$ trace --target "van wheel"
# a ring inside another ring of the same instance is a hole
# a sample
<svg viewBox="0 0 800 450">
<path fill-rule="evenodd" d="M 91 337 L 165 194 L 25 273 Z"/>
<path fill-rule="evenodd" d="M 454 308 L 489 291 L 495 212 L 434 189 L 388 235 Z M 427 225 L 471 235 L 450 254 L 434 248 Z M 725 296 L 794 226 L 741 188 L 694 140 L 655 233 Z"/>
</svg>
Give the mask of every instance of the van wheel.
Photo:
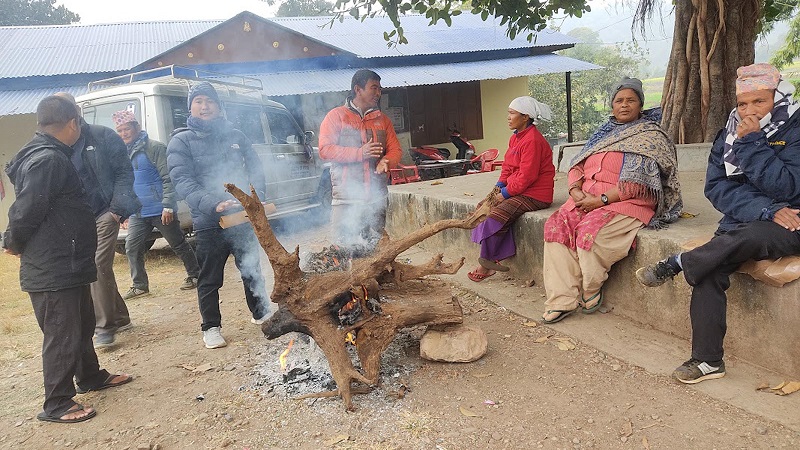
<svg viewBox="0 0 800 450">
<path fill-rule="evenodd" d="M 332 187 L 331 183 L 330 172 L 326 170 L 320 179 L 320 183 L 317 190 L 316 196 L 316 200 L 319 204 L 319 206 L 311 211 L 313 222 L 317 224 L 325 224 L 330 222 L 332 203 Z"/>
<path fill-rule="evenodd" d="M 119 254 L 124 255 L 126 254 L 125 247 L 125 242 L 123 241 L 118 241 L 115 246 L 115 252 Z M 149 250 L 154 245 L 155 239 L 152 239 L 145 242 L 145 251 Z"/>
</svg>

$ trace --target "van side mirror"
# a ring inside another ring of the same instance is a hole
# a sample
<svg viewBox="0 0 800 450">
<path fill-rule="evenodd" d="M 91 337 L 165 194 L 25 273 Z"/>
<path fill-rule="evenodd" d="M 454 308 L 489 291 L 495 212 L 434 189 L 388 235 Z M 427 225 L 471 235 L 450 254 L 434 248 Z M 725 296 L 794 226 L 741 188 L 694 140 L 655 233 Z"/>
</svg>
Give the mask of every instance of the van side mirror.
<svg viewBox="0 0 800 450">
<path fill-rule="evenodd" d="M 315 135 L 314 131 L 309 130 L 305 130 L 304 133 L 305 143 L 309 143 L 312 142 L 315 136 Z"/>
</svg>

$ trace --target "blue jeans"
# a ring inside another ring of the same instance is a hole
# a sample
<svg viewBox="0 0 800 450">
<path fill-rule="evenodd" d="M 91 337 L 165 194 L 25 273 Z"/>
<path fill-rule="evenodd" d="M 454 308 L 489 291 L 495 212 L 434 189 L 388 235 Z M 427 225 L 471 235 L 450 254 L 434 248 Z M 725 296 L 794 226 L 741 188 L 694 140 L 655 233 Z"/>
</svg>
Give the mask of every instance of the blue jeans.
<svg viewBox="0 0 800 450">
<path fill-rule="evenodd" d="M 131 215 L 128 222 L 128 233 L 125 244 L 126 253 L 130 268 L 133 288 L 149 291 L 149 282 L 144 263 L 144 256 L 147 250 L 145 245 L 154 226 L 158 229 L 176 254 L 182 261 L 188 277 L 198 278 L 200 269 L 194 252 L 185 237 L 176 218 L 168 225 L 163 224 L 160 216 L 142 218 Z"/>
<path fill-rule="evenodd" d="M 215 228 L 196 232 L 196 255 L 200 268 L 197 291 L 199 307 L 202 319 L 201 329 L 205 331 L 212 327 L 221 327 L 221 315 L 219 305 L 219 289 L 224 285 L 224 268 L 228 258 L 231 253 L 241 274 L 247 304 L 253 318 L 260 319 L 270 311 L 270 300 L 266 294 L 265 281 L 261 270 L 260 259 L 261 248 L 250 223 L 245 223 L 227 229 Z"/>
</svg>

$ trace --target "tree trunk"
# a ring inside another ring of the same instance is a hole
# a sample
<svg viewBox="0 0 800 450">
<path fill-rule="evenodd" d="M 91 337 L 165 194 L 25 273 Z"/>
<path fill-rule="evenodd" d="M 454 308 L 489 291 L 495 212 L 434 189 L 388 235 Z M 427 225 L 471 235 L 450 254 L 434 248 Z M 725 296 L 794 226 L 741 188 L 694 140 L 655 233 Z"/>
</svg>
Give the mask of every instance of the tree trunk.
<svg viewBox="0 0 800 450">
<path fill-rule="evenodd" d="M 427 225 L 394 242 L 384 235 L 373 254 L 353 261 L 349 270 L 312 274 L 302 272 L 299 266 L 299 247 L 290 253 L 278 242 L 267 220 L 263 206 L 252 188 L 250 197 L 230 183 L 225 186 L 244 207 L 257 237 L 273 268 L 275 281 L 271 298 L 278 306 L 278 311 L 261 326 L 266 338 L 272 339 L 293 331 L 311 335 L 324 353 L 340 395 L 347 409 L 352 409 L 352 381 L 372 385 L 377 384 L 381 355 L 401 328 L 416 325 L 440 325 L 462 323 L 462 312 L 459 303 L 450 293 L 449 287 L 442 283 L 419 285 L 414 296 L 402 287 L 394 287 L 389 302 L 378 302 L 380 287 L 376 279 L 390 273 L 396 286 L 406 280 L 433 274 L 454 274 L 463 266 L 464 257 L 458 263 L 444 264 L 440 254 L 424 265 L 416 266 L 395 261 L 396 256 L 430 236 L 449 228 L 472 229 L 485 218 L 496 201 L 493 191 L 468 218 L 443 220 Z M 363 373 L 353 366 L 345 343 L 349 333 L 355 334 L 356 347 Z M 360 309 L 351 322 L 342 322 L 341 315 L 345 304 Z"/>
<path fill-rule="evenodd" d="M 761 4 L 756 0 L 680 0 L 675 2 L 675 24 L 670 61 L 665 76 L 662 103 L 664 114 L 662 124 L 672 139 L 677 143 L 711 142 L 724 124 L 736 101 L 735 90 L 736 71 L 738 67 L 754 63 L 755 43 Z"/>
</svg>

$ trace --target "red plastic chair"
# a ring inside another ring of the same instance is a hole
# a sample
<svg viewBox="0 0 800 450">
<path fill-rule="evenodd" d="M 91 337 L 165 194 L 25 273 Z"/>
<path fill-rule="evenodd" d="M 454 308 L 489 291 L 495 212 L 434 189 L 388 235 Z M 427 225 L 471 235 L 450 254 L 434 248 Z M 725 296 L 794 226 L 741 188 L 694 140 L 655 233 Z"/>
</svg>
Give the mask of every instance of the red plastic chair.
<svg viewBox="0 0 800 450">
<path fill-rule="evenodd" d="M 421 178 L 418 171 L 417 166 L 411 166 L 399 165 L 398 167 L 390 170 L 390 177 L 392 185 L 421 181 Z"/>
<path fill-rule="evenodd" d="M 474 157 L 471 159 L 470 163 L 474 165 L 474 163 L 480 163 L 481 170 L 471 170 L 467 173 L 471 173 L 488 172 L 494 170 L 493 162 L 495 161 L 499 154 L 499 150 L 495 148 L 489 149 Z"/>
</svg>

